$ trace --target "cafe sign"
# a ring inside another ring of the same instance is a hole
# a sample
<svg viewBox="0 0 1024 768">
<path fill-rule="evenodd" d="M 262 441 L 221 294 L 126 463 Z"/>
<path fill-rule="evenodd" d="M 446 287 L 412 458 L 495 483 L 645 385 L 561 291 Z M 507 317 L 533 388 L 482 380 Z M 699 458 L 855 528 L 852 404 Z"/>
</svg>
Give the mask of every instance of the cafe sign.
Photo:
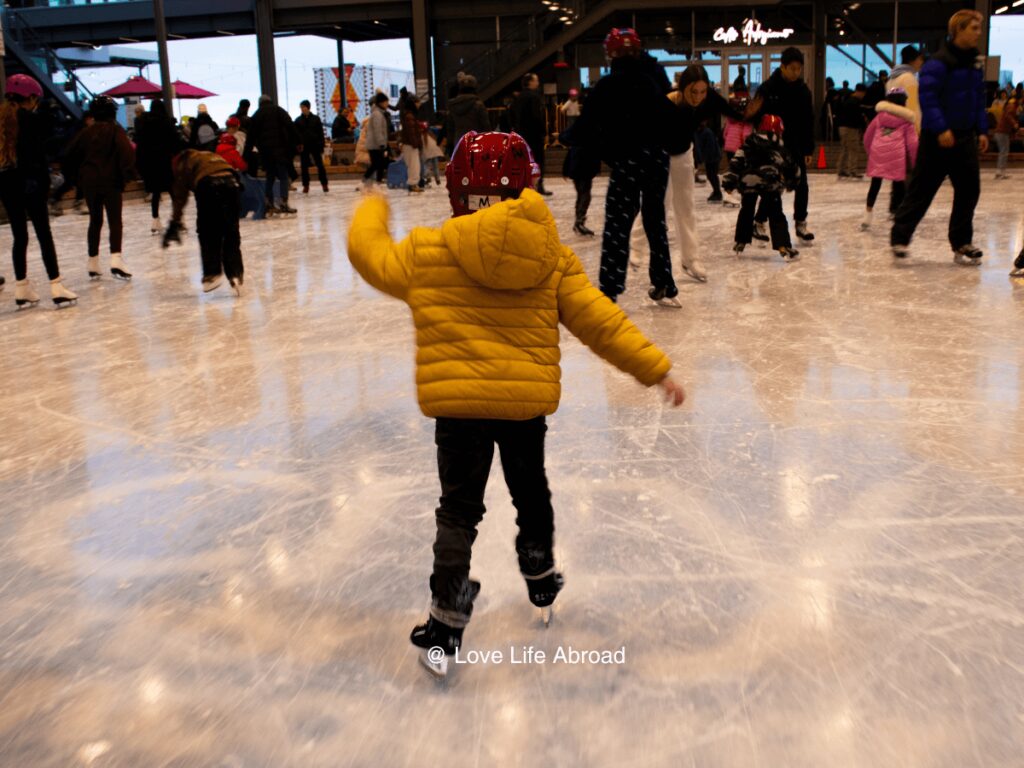
<svg viewBox="0 0 1024 768">
<path fill-rule="evenodd" d="M 721 27 L 715 30 L 713 37 L 713 41 L 728 44 L 732 44 L 741 39 L 746 46 L 765 45 L 771 40 L 786 39 L 795 33 L 793 28 L 785 28 L 778 30 L 763 27 L 760 22 L 755 19 L 745 19 L 740 30 L 733 27 Z"/>
</svg>

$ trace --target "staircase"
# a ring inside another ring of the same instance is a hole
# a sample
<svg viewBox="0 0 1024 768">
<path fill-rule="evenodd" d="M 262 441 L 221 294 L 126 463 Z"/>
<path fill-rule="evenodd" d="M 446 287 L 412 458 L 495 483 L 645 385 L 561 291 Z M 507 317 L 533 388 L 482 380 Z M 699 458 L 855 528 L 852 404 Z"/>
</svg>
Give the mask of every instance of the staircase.
<svg viewBox="0 0 1024 768">
<path fill-rule="evenodd" d="M 56 54 L 54 50 L 44 43 L 17 11 L 5 7 L 0 10 L 2 15 L 4 46 L 4 62 L 7 76 L 15 74 L 27 74 L 39 82 L 48 96 L 52 98 L 75 120 L 80 120 L 94 95 L 84 86 L 74 73 Z"/>
</svg>

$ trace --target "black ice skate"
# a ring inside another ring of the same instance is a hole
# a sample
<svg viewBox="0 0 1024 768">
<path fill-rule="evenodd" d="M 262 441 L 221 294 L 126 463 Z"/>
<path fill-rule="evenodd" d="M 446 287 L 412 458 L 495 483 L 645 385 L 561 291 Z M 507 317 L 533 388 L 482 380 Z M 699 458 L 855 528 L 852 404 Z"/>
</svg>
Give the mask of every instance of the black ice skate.
<svg viewBox="0 0 1024 768">
<path fill-rule="evenodd" d="M 286 216 L 292 216 L 297 214 L 297 209 L 290 207 L 287 202 L 282 202 L 280 206 L 276 210 L 279 215 Z"/>
<path fill-rule="evenodd" d="M 1017 257 L 1014 263 L 1014 268 L 1009 275 L 1016 277 L 1024 277 L 1024 248 Z"/>
<path fill-rule="evenodd" d="M 410 636 L 412 644 L 422 649 L 419 658 L 421 664 L 433 675 L 438 678 L 445 678 L 448 672 L 448 657 L 454 654 L 461 645 L 464 628 L 451 627 L 430 616 L 426 623 L 414 627 Z"/>
<path fill-rule="evenodd" d="M 551 569 L 535 576 L 524 575 L 528 589 L 530 601 L 540 609 L 540 617 L 545 627 L 550 625 L 553 613 L 552 606 L 558 594 L 564 586 L 564 577 L 552 567 Z"/>
<path fill-rule="evenodd" d="M 661 306 L 672 308 L 681 308 L 681 304 L 676 297 L 678 291 L 674 291 L 669 296 L 669 289 L 662 287 L 652 287 L 648 291 L 649 297 L 656 303 Z"/>
<path fill-rule="evenodd" d="M 954 262 L 961 265 L 970 266 L 977 266 L 981 264 L 982 260 L 983 252 L 971 244 L 967 244 L 957 249 L 954 253 Z"/>
<path fill-rule="evenodd" d="M 797 221 L 795 227 L 797 237 L 806 244 L 810 244 L 815 238 L 814 234 L 809 231 L 807 225 L 807 221 Z"/>
<path fill-rule="evenodd" d="M 586 227 L 584 223 L 578 222 L 573 226 L 573 231 L 577 234 L 591 237 L 595 235 L 594 231 Z"/>
<path fill-rule="evenodd" d="M 734 242 L 733 251 L 738 255 L 743 253 L 746 244 L 738 242 Z"/>
</svg>

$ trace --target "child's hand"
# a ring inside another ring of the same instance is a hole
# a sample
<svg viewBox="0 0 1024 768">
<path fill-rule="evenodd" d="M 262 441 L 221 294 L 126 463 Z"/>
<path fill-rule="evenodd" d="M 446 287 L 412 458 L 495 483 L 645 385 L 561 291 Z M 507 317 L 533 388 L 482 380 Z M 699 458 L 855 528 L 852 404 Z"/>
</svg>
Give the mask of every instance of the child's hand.
<svg viewBox="0 0 1024 768">
<path fill-rule="evenodd" d="M 682 386 L 673 379 L 670 375 L 666 375 L 657 385 L 662 388 L 664 393 L 666 402 L 670 402 L 675 408 L 683 403 L 685 399 L 685 392 Z"/>
</svg>

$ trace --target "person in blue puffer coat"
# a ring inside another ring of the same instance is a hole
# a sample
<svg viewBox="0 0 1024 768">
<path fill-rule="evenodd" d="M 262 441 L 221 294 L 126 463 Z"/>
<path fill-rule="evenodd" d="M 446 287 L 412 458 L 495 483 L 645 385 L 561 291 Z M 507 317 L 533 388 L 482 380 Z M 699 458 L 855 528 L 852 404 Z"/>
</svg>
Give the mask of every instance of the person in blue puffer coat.
<svg viewBox="0 0 1024 768">
<path fill-rule="evenodd" d="M 922 128 L 917 159 L 905 199 L 896 213 L 890 239 L 894 257 L 904 258 L 908 255 L 910 239 L 946 177 L 950 178 L 954 191 L 948 234 L 956 264 L 975 265 L 981 264 L 982 252 L 972 244 L 974 211 L 980 195 L 979 148 L 983 153 L 988 147 L 984 76 L 984 58 L 976 47 L 981 35 L 982 14 L 972 10 L 960 10 L 951 17 L 948 24 L 948 37 L 938 52 L 921 69 L 919 79 L 919 97 L 922 114 Z"/>
</svg>

